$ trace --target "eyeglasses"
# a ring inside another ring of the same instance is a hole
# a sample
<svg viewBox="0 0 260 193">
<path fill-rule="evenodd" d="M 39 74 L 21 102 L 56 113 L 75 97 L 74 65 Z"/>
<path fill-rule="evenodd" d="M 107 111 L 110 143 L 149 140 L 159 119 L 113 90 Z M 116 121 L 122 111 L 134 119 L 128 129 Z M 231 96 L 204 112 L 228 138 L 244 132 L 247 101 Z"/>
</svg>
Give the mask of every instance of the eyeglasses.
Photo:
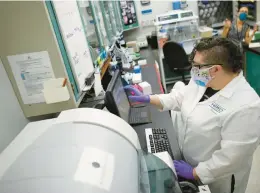
<svg viewBox="0 0 260 193">
<path fill-rule="evenodd" d="M 248 11 L 239 11 L 239 13 L 244 13 L 248 14 Z"/>
<path fill-rule="evenodd" d="M 221 65 L 221 66 L 224 64 L 200 64 L 193 61 L 191 63 L 193 68 L 194 67 L 200 69 L 204 67 L 217 65 Z"/>
</svg>

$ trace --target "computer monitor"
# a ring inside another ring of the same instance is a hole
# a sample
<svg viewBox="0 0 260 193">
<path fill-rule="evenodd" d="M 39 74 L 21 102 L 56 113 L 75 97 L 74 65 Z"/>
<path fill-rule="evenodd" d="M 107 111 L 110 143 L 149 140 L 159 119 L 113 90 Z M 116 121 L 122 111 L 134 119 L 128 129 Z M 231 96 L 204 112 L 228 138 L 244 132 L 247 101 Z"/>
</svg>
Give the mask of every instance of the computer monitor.
<svg viewBox="0 0 260 193">
<path fill-rule="evenodd" d="M 121 71 L 117 70 L 111 80 L 109 84 L 106 92 L 105 103 L 108 110 L 112 113 L 120 117 L 126 121 L 127 122 L 128 122 L 130 109 L 130 105 L 122 83 L 120 72 Z"/>
</svg>

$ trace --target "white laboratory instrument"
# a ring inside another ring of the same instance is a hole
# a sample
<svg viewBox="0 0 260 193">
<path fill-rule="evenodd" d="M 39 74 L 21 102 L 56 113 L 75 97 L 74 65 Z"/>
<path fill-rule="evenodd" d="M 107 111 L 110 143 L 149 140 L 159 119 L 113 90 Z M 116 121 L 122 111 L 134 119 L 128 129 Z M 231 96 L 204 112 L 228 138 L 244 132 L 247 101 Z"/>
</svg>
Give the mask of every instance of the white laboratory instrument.
<svg viewBox="0 0 260 193">
<path fill-rule="evenodd" d="M 179 183 L 171 167 L 172 165 L 170 157 L 166 155 L 160 155 L 146 154 L 142 153 L 137 135 L 133 128 L 120 118 L 108 112 L 95 109 L 85 108 L 62 111 L 58 118 L 47 120 L 29 123 L 4 151 L 0 155 L 0 192 L 9 193 L 31 192 L 36 193 L 55 193 L 59 192 L 68 193 L 84 193 L 89 192 L 96 193 L 136 193 L 140 192 L 144 193 L 167 192 L 166 188 L 173 193 L 184 193 L 180 188 L 183 184 Z"/>
<path fill-rule="evenodd" d="M 198 16 L 194 15 L 193 11 L 189 10 L 174 10 L 176 11 L 171 11 L 167 13 L 159 15 L 156 16 L 157 36 L 158 38 L 163 37 L 167 37 L 171 40 L 169 41 L 174 41 L 182 44 L 188 55 L 193 50 L 193 46 L 189 46 L 194 44 L 194 42 L 200 38 L 199 34 L 198 25 Z"/>
<path fill-rule="evenodd" d="M 139 47 L 139 48 L 143 48 L 148 47 L 148 43 L 147 40 L 145 36 L 142 36 L 137 38 L 137 43 Z"/>
<path fill-rule="evenodd" d="M 198 19 L 198 16 L 194 15 L 193 11 L 189 10 L 172 10 L 174 11 L 170 11 L 164 14 L 161 14 L 156 16 L 156 20 L 155 25 L 161 25 L 170 24 L 176 22 L 186 21 L 189 20 Z"/>
<path fill-rule="evenodd" d="M 162 39 L 168 39 L 168 41 L 172 41 L 180 43 L 183 47 L 186 53 L 189 54 L 192 52 L 194 45 L 200 38 L 200 34 L 198 28 L 198 17 L 190 10 L 173 10 L 175 11 L 170 11 L 164 14 L 157 15 L 155 24 L 157 33 L 158 43 Z M 164 58 L 162 47 L 159 46 L 159 61 L 161 77 L 164 89 L 167 92 L 166 84 L 171 84 L 181 79 L 181 76 L 174 77 L 169 73 L 166 74 L 164 70 L 163 58 Z M 204 12 L 199 14 L 205 14 Z"/>
<path fill-rule="evenodd" d="M 114 62 L 118 59 L 116 58 L 120 58 L 120 59 L 122 63 L 122 67 L 127 69 L 131 68 L 131 67 L 133 64 L 134 63 L 131 55 L 129 54 L 128 49 L 125 48 L 121 46 L 119 39 L 117 39 L 113 42 L 115 43 L 110 47 L 108 51 L 109 51 L 109 52 L 112 57 L 112 61 Z"/>
</svg>

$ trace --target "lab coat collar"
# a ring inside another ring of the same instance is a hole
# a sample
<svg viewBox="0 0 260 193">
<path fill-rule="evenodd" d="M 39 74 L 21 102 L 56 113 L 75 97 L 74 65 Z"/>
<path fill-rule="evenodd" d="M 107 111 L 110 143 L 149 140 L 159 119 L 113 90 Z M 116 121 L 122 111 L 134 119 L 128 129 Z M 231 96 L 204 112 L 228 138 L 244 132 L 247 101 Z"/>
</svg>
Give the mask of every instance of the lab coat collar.
<svg viewBox="0 0 260 193">
<path fill-rule="evenodd" d="M 240 81 L 244 79 L 243 72 L 242 70 L 237 77 L 236 77 L 221 90 L 220 89 L 219 94 L 227 98 L 230 98 L 235 90 L 237 86 L 237 85 Z"/>
</svg>

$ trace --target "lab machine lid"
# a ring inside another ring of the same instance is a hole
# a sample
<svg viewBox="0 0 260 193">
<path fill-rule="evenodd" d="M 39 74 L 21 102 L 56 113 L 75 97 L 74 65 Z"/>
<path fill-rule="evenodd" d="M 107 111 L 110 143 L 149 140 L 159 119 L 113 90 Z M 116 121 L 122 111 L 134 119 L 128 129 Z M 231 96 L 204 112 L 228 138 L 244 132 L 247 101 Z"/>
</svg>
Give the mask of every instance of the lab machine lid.
<svg viewBox="0 0 260 193">
<path fill-rule="evenodd" d="M 75 109 L 62 112 L 58 118 L 47 126 L 40 122 L 38 126 L 41 131 L 37 133 L 34 129 L 28 130 L 27 126 L 24 131 L 30 140 L 25 140 L 25 137 L 17 137 L 8 149 L 8 153 L 1 154 L 0 159 L 0 178 L 0 192 L 9 193 L 111 193 L 164 193 L 168 192 L 175 193 L 181 193 L 177 179 L 171 168 L 161 160 L 152 154 L 145 153 L 139 148 L 139 144 L 137 136 L 132 127 L 127 124 L 124 120 L 108 112 L 94 109 Z"/>
<path fill-rule="evenodd" d="M 175 174 L 171 168 L 163 161 L 159 158 L 153 154 L 143 152 L 141 158 L 145 161 L 145 165 L 144 167 L 146 170 L 146 172 L 141 172 L 141 184 L 140 188 L 141 192 L 146 193 L 176 193 L 182 193 L 182 191 L 178 182 L 178 180 Z M 149 184 L 145 186 L 145 182 L 147 182 L 147 172 L 148 174 L 148 178 Z M 143 166 L 144 165 L 142 161 L 141 162 L 141 166 Z M 145 189 L 148 185 L 149 189 Z"/>
<path fill-rule="evenodd" d="M 117 133 L 97 125 L 74 123 L 61 123 L 52 125 L 51 127 L 28 146 L 16 159 L 5 172 L 0 180 L 0 192 L 3 193 L 105 193 L 109 192 L 116 193 L 138 193 L 139 183 L 139 173 L 138 152 L 128 141 Z"/>
<path fill-rule="evenodd" d="M 26 134 L 31 136 L 29 141 L 20 138 L 15 141 L 21 141 L 20 147 L 10 148 L 7 154 L 1 154 L 0 159 L 0 192 L 7 193 L 110 193 L 139 193 L 139 169 L 138 138 L 132 127 L 123 120 L 111 113 L 95 109 L 75 109 L 62 112 L 58 118 L 51 124 L 47 126 L 42 124 L 38 126 L 44 131 L 37 134 L 34 130 L 27 130 Z"/>
</svg>

